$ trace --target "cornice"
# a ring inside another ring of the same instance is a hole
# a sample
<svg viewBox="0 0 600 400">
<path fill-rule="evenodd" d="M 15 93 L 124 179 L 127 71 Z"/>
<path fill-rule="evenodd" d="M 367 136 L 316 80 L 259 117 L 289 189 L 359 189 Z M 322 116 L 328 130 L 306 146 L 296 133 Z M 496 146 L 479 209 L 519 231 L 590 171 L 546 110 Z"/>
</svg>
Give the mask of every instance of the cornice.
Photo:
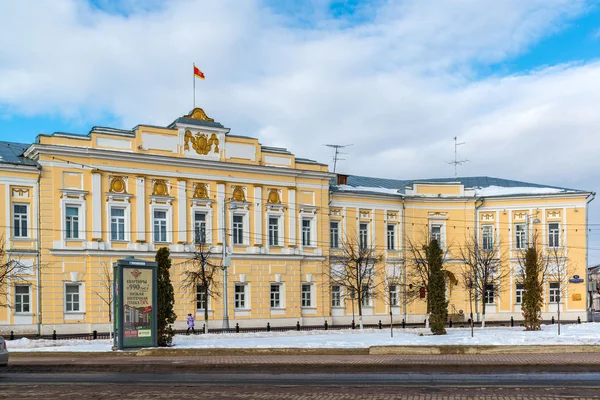
<svg viewBox="0 0 600 400">
<path fill-rule="evenodd" d="M 324 179 L 328 180 L 334 177 L 332 173 L 298 169 L 251 165 L 228 162 L 174 157 L 159 155 L 141 154 L 128 151 L 115 151 L 104 149 L 99 149 L 52 145 L 44 145 L 36 143 L 30 146 L 25 153 L 26 157 L 33 158 L 37 157 L 41 154 L 47 154 L 63 156 L 70 156 L 86 158 L 96 158 L 106 160 L 122 162 L 125 156 L 128 162 L 145 163 L 157 165 L 171 166 L 176 165 L 184 167 L 208 169 L 231 172 L 259 173 L 269 175 L 299 177 L 304 178 Z"/>
</svg>

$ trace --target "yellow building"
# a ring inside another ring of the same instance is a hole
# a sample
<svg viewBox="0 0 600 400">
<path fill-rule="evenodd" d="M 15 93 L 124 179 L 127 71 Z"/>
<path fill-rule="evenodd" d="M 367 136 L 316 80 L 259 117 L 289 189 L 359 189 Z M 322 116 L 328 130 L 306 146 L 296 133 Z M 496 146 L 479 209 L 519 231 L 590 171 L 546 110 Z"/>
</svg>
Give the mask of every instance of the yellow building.
<svg viewBox="0 0 600 400">
<path fill-rule="evenodd" d="M 424 232 L 439 238 L 447 250 L 449 271 L 460 264 L 454 247 L 473 231 L 498 241 L 511 253 L 506 268 L 514 268 L 526 217 L 535 215 L 539 222 L 528 224 L 530 235 L 539 230 L 546 246 L 561 246 L 579 275 L 584 277 L 587 260 L 587 206 L 592 193 L 489 178 L 463 178 L 422 182 L 333 175 L 324 164 L 295 156 L 286 149 L 264 146 L 254 138 L 234 135 L 198 108 L 166 127 L 139 125 L 131 130 L 95 127 L 86 135 L 59 133 L 39 136 L 33 145 L 0 142 L 0 216 L 7 258 L 24 266 L 19 275 L 7 278 L 0 313 L 0 331 L 59 333 L 79 331 L 108 330 L 109 306 L 101 299 L 106 297 L 105 273 L 116 260 L 129 256 L 151 260 L 159 247 L 169 247 L 173 263 L 171 272 L 176 298 L 177 327 L 184 327 L 187 313 L 195 313 L 199 322 L 208 306 L 211 328 L 220 327 L 224 306 L 221 298 L 202 300 L 202 294 L 184 290 L 180 281 L 199 240 L 210 244 L 217 262 L 222 258 L 224 238 L 230 263 L 228 280 L 229 317 L 232 325 L 253 326 L 306 324 L 349 323 L 357 306 L 328 280 L 329 258 L 347 235 L 359 235 L 382 251 L 385 260 L 376 268 L 377 281 L 384 280 L 389 273 L 398 274 L 406 282 L 406 242 Z M 423 301 L 405 302 L 399 289 L 392 304 L 377 295 L 364 301 L 365 322 L 385 320 L 390 311 L 409 322 L 421 322 L 425 316 Z M 486 312 L 489 320 L 521 319 L 517 281 L 511 278 L 510 283 L 490 292 Z M 572 284 L 561 306 L 566 319 L 585 318 L 586 302 L 585 284 Z M 449 281 L 450 314 L 463 315 L 468 308 L 464 289 Z M 545 307 L 546 316 L 553 312 L 550 306 Z M 549 284 L 547 297 L 553 294 Z"/>
</svg>

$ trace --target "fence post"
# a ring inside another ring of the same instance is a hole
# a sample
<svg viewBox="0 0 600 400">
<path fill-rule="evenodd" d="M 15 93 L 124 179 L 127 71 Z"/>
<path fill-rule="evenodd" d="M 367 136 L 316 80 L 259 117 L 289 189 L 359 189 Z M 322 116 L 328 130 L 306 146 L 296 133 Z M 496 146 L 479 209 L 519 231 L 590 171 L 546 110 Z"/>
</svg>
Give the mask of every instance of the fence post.
<svg viewBox="0 0 600 400">
<path fill-rule="evenodd" d="M 235 329 L 236 333 L 239 333 L 240 332 L 239 323 L 236 323 L 236 327 Z"/>
<path fill-rule="evenodd" d="M 514 327 L 514 317 L 511 316 L 511 320 L 510 321 L 511 327 Z"/>
<path fill-rule="evenodd" d="M 553 315 L 551 319 L 551 324 L 553 325 L 555 323 L 555 319 Z"/>
<path fill-rule="evenodd" d="M 424 322 L 425 328 L 427 325 L 427 319 L 425 319 Z"/>
<path fill-rule="evenodd" d="M 402 328 L 404 329 L 406 327 L 405 323 L 405 319 L 402 319 Z"/>
<path fill-rule="evenodd" d="M 296 326 L 297 331 L 300 331 L 300 323 L 298 320 Z"/>
<path fill-rule="evenodd" d="M 453 322 L 450 318 L 449 323 L 449 328 L 452 328 L 453 326 Z"/>
<path fill-rule="evenodd" d="M 14 331 L 11 331 L 10 334 L 10 339 L 11 341 L 14 340 Z"/>
<path fill-rule="evenodd" d="M 270 324 L 268 321 L 267 326 L 267 332 L 270 332 L 271 330 Z"/>
<path fill-rule="evenodd" d="M 326 319 L 324 324 L 325 330 L 328 330 L 328 323 Z"/>
<path fill-rule="evenodd" d="M 199 333 L 203 333 L 207 332 L 206 328 L 206 324 L 203 324 L 203 327 L 201 332 Z"/>
<path fill-rule="evenodd" d="M 355 321 L 353 320 L 352 319 L 351 328 L 352 329 L 354 330 L 355 328 Z"/>
<path fill-rule="evenodd" d="M 57 340 L 56 330 L 54 330 L 53 329 L 52 340 Z"/>
<path fill-rule="evenodd" d="M 581 320 L 579 316 L 578 316 L 577 320 L 577 324 L 581 324 Z"/>
<path fill-rule="evenodd" d="M 94 330 L 92 333 L 93 340 L 97 340 L 97 330 Z"/>
<path fill-rule="evenodd" d="M 382 329 L 382 324 L 381 320 L 379 320 L 378 325 L 378 329 Z"/>
</svg>

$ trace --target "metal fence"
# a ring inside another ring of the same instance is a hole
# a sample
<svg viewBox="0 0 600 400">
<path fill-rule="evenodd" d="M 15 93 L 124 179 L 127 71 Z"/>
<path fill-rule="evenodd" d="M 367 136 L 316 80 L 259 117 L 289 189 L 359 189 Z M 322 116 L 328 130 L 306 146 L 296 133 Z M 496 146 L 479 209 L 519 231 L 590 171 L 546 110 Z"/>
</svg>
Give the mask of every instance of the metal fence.
<svg viewBox="0 0 600 400">
<path fill-rule="evenodd" d="M 238 322 L 235 326 L 228 329 L 214 328 L 208 330 L 208 334 L 241 333 L 279 332 L 292 331 L 319 331 L 353 329 L 357 329 L 360 327 L 354 321 L 350 324 L 329 324 L 326 320 L 323 324 L 317 325 L 301 325 L 298 320 L 295 326 L 271 326 L 270 323 L 262 327 L 240 327 Z M 83 340 L 112 339 L 110 332 L 100 332 L 94 331 L 90 333 L 72 334 L 57 334 L 55 330 L 52 335 L 15 334 L 12 330 L 6 339 L 10 340 L 14 340 L 22 338 L 33 339 L 62 340 Z M 486 327 L 499 326 L 503 326 L 508 327 L 523 326 L 522 321 L 516 321 L 512 318 L 508 321 L 486 321 Z M 399 329 L 422 328 L 426 327 L 426 321 L 419 323 L 407 323 L 403 320 L 393 324 L 394 329 Z M 193 331 L 182 329 L 174 330 L 174 334 L 188 334 L 199 335 L 204 334 L 204 324 Z M 376 324 L 363 324 L 364 329 L 389 329 L 391 324 L 380 321 Z M 457 322 L 449 321 L 447 326 L 451 328 L 466 328 L 470 327 L 470 320 L 462 322 Z M 579 317 L 576 321 L 561 321 L 561 324 L 580 324 L 581 321 Z M 544 324 L 555 324 L 555 318 L 541 322 Z M 480 322 L 475 322 L 475 327 L 480 326 Z"/>
</svg>

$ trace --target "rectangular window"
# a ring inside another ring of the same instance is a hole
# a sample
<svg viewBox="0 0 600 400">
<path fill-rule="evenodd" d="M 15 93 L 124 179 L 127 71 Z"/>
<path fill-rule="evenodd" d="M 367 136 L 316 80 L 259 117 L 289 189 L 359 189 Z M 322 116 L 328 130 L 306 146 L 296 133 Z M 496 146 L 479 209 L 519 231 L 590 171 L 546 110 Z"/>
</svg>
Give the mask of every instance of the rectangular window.
<svg viewBox="0 0 600 400">
<path fill-rule="evenodd" d="M 560 247 L 560 238 L 559 223 L 549 223 L 548 226 L 548 246 L 554 248 Z"/>
<path fill-rule="evenodd" d="M 311 220 L 309 219 L 303 219 L 302 222 L 302 246 L 311 246 Z"/>
<path fill-rule="evenodd" d="M 245 309 L 246 307 L 246 286 L 248 285 L 242 284 L 235 284 L 234 297 L 234 307 L 237 309 Z"/>
<path fill-rule="evenodd" d="M 79 239 L 79 208 L 77 207 L 67 206 L 65 209 L 65 225 L 66 239 Z"/>
<path fill-rule="evenodd" d="M 196 212 L 194 215 L 194 243 L 199 244 L 206 243 L 206 213 Z"/>
<path fill-rule="evenodd" d="M 362 294 L 361 292 L 362 299 L 362 303 L 363 307 L 367 307 L 371 305 L 371 296 L 370 287 L 367 285 L 363 285 L 362 288 Z"/>
<path fill-rule="evenodd" d="M 30 285 L 15 285 L 15 313 L 26 313 L 30 312 Z"/>
<path fill-rule="evenodd" d="M 111 241 L 125 241 L 125 208 L 111 208 L 110 213 L 111 211 Z"/>
<path fill-rule="evenodd" d="M 272 246 L 279 246 L 279 218 L 275 217 L 269 217 L 268 219 L 269 245 Z"/>
<path fill-rule="evenodd" d="M 304 307 L 311 307 L 312 305 L 312 301 L 311 284 L 302 284 L 301 289 L 301 306 Z"/>
<path fill-rule="evenodd" d="M 560 303 L 560 283 L 558 282 L 550 282 L 549 287 L 549 303 Z"/>
<path fill-rule="evenodd" d="M 482 249 L 485 250 L 493 250 L 494 246 L 494 232 L 493 225 L 483 225 L 482 228 Z"/>
<path fill-rule="evenodd" d="M 163 210 L 154 210 L 153 214 L 154 238 L 154 242 L 167 242 L 167 212 Z"/>
<path fill-rule="evenodd" d="M 198 284 L 196 288 L 196 309 L 199 310 L 205 310 L 207 307 L 207 298 L 208 300 L 206 286 Z"/>
<path fill-rule="evenodd" d="M 495 289 L 493 284 L 490 284 L 486 285 L 486 288 L 484 296 L 484 300 L 485 304 L 494 304 L 495 302 Z"/>
<path fill-rule="evenodd" d="M 341 307 L 341 286 L 337 285 L 332 285 L 331 289 L 332 303 L 332 307 Z"/>
<path fill-rule="evenodd" d="M 359 247 L 363 248 L 364 249 L 368 247 L 368 223 L 360 223 L 359 226 Z"/>
<path fill-rule="evenodd" d="M 233 244 L 236 245 L 240 245 L 244 243 L 243 237 L 244 229 L 244 225 L 243 216 L 241 215 L 233 215 Z"/>
<path fill-rule="evenodd" d="M 24 237 L 28 237 L 28 206 L 20 204 L 13 204 L 13 235 L 15 238 Z"/>
<path fill-rule="evenodd" d="M 330 221 L 330 247 L 333 248 L 339 248 L 339 222 L 335 221 L 336 222 L 332 221 L 331 223 Z"/>
<path fill-rule="evenodd" d="M 432 225 L 431 226 L 431 240 L 436 240 L 441 248 L 442 246 L 443 248 L 442 235 L 442 225 L 436 224 Z"/>
<path fill-rule="evenodd" d="M 396 285 L 390 285 L 389 288 L 389 296 L 390 306 L 398 306 L 398 286 Z"/>
<path fill-rule="evenodd" d="M 271 308 L 280 308 L 281 306 L 281 285 L 279 284 L 271 284 L 270 293 L 270 304 Z"/>
<path fill-rule="evenodd" d="M 396 230 L 396 226 L 393 224 L 388 224 L 387 227 L 387 249 L 390 250 L 395 250 L 396 235 L 395 234 Z"/>
<path fill-rule="evenodd" d="M 523 297 L 525 292 L 524 288 L 524 284 L 520 283 L 517 283 L 516 286 L 516 296 L 515 303 L 518 304 L 522 304 L 523 300 Z"/>
<path fill-rule="evenodd" d="M 527 238 L 526 225 L 524 224 L 516 224 L 515 227 L 515 249 L 525 249 L 527 246 Z"/>
<path fill-rule="evenodd" d="M 80 312 L 80 285 L 76 284 L 65 284 L 65 310 L 68 312 Z"/>
</svg>

